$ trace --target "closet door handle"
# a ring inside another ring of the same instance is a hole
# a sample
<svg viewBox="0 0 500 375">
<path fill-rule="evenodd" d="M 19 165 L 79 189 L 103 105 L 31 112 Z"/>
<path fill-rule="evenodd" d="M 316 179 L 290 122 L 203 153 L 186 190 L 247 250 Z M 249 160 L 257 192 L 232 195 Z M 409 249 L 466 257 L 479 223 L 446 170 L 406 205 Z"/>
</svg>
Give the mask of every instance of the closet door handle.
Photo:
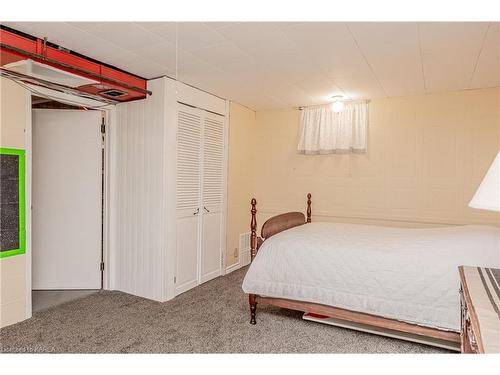
<svg viewBox="0 0 500 375">
<path fill-rule="evenodd" d="M 209 213 L 210 212 L 209 208 L 208 210 L 205 206 L 203 207 L 206 212 Z"/>
<path fill-rule="evenodd" d="M 198 207 L 197 209 L 193 214 L 193 215 L 197 215 L 199 213 L 200 209 Z"/>
</svg>

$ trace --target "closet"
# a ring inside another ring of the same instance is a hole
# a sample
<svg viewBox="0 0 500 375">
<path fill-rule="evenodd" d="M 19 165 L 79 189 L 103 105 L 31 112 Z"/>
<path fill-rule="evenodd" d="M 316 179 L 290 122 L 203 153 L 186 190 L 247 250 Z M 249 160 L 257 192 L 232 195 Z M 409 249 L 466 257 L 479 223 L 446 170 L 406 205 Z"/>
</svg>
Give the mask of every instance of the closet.
<svg viewBox="0 0 500 375">
<path fill-rule="evenodd" d="M 177 121 L 177 231 L 175 293 L 178 294 L 220 275 L 222 258 L 221 250 L 222 244 L 224 163 L 224 117 L 201 109 L 195 108 L 179 103 Z"/>
<path fill-rule="evenodd" d="M 110 125 L 110 186 L 109 209 L 110 223 L 108 242 L 111 266 L 109 288 L 160 301 L 165 301 L 224 273 L 226 196 L 228 101 L 168 78 L 163 77 L 148 81 L 148 89 L 154 93 L 145 100 L 119 104 Z"/>
</svg>

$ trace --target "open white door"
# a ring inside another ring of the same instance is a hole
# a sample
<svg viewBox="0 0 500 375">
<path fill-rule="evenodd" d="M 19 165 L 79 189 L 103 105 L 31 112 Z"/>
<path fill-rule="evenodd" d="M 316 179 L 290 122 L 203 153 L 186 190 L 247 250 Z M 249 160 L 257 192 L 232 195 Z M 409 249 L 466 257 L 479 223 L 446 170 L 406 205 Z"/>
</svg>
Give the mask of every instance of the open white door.
<svg viewBox="0 0 500 375">
<path fill-rule="evenodd" d="M 32 132 L 32 172 L 33 176 L 32 189 L 33 200 L 32 221 L 32 289 L 101 289 L 101 149 L 101 135 L 100 131 L 101 115 L 98 111 L 37 109 L 33 111 Z"/>
</svg>

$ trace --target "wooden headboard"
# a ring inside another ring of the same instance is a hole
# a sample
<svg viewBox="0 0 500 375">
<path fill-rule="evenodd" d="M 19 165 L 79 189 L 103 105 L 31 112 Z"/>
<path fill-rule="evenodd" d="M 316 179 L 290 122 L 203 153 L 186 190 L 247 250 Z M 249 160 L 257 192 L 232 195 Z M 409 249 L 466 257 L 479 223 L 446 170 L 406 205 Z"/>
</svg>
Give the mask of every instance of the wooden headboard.
<svg viewBox="0 0 500 375">
<path fill-rule="evenodd" d="M 281 214 L 273 217 L 267 220 L 263 225 L 261 231 L 261 238 L 266 239 L 284 230 L 292 228 L 306 223 L 305 215 L 300 212 L 289 212 L 287 213 Z"/>
<path fill-rule="evenodd" d="M 251 201 L 251 212 L 252 216 L 251 223 L 251 236 L 250 240 L 251 250 L 251 260 L 253 260 L 258 249 L 264 240 L 282 231 L 311 222 L 311 195 L 310 192 L 307 196 L 307 209 L 306 213 L 307 217 L 302 212 L 289 212 L 272 217 L 263 224 L 261 231 L 261 237 L 257 238 L 256 232 L 257 228 L 256 215 L 257 211 L 256 206 L 257 202 L 254 197 Z"/>
</svg>

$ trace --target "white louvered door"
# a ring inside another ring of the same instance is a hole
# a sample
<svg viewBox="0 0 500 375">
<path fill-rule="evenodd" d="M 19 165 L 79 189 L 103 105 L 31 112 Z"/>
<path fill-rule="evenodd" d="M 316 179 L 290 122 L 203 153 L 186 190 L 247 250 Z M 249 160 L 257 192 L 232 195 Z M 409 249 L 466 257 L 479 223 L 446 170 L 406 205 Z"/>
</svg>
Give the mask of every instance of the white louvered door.
<svg viewBox="0 0 500 375">
<path fill-rule="evenodd" d="M 224 152 L 224 117 L 206 112 L 203 121 L 203 137 L 202 141 L 203 145 L 202 196 L 203 209 L 202 218 L 201 263 L 200 278 L 202 283 L 221 275 L 221 232 L 223 221 L 223 214 Z"/>
<path fill-rule="evenodd" d="M 177 147 L 177 228 L 175 292 L 176 295 L 190 289 L 198 284 L 199 276 L 199 248 L 201 181 L 201 155 L 202 117 L 199 110 L 179 104 L 178 114 Z"/>
<path fill-rule="evenodd" d="M 225 178 L 224 171 L 225 147 L 224 117 L 200 109 L 178 104 L 177 157 L 177 258 L 175 284 L 175 295 L 179 294 L 220 275 L 222 263 L 222 232 L 224 220 L 224 184 Z"/>
</svg>

